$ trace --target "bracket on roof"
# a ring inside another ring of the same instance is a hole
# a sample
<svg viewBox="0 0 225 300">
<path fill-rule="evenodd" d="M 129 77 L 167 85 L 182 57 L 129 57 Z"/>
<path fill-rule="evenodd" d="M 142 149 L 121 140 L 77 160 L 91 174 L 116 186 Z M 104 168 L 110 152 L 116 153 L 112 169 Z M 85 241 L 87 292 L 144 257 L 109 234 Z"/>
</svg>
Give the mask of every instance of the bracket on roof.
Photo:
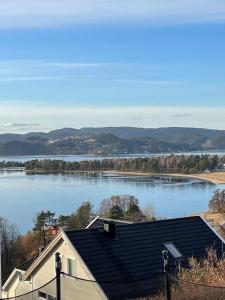
<svg viewBox="0 0 225 300">
<path fill-rule="evenodd" d="M 172 242 L 168 242 L 164 243 L 164 245 L 171 255 L 176 259 L 182 258 L 183 257 L 179 250 L 178 250 Z"/>
</svg>

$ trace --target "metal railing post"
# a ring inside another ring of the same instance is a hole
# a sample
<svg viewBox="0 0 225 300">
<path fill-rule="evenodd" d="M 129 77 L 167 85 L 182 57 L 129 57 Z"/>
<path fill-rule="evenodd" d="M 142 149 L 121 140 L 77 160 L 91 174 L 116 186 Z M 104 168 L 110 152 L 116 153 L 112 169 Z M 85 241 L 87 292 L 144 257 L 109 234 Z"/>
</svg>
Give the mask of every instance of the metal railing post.
<svg viewBox="0 0 225 300">
<path fill-rule="evenodd" d="M 58 251 L 55 255 L 55 260 L 56 276 L 56 300 L 61 300 L 61 267 L 62 269 L 60 254 Z"/>
<path fill-rule="evenodd" d="M 167 250 L 163 250 L 162 252 L 164 267 L 165 283 L 165 288 L 166 300 L 171 300 L 171 290 L 170 279 L 168 269 L 168 261 L 169 257 L 168 256 L 168 252 Z"/>
</svg>

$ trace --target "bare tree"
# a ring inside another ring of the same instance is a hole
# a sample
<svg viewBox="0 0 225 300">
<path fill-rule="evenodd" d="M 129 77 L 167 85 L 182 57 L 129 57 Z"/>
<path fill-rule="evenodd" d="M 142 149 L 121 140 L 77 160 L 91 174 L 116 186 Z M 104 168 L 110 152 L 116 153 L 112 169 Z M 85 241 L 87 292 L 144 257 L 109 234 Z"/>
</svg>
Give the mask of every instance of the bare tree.
<svg viewBox="0 0 225 300">
<path fill-rule="evenodd" d="M 208 205 L 209 209 L 213 211 L 214 212 L 220 212 L 224 213 L 225 211 L 225 190 L 216 189 L 218 190 L 214 191 L 212 196 L 210 200 Z"/>
<path fill-rule="evenodd" d="M 18 238 L 18 234 L 15 225 L 9 223 L 7 219 L 0 217 L 0 232 L 2 244 L 2 266 L 3 276 L 9 274 L 14 266 L 14 257 L 17 239 Z"/>
</svg>

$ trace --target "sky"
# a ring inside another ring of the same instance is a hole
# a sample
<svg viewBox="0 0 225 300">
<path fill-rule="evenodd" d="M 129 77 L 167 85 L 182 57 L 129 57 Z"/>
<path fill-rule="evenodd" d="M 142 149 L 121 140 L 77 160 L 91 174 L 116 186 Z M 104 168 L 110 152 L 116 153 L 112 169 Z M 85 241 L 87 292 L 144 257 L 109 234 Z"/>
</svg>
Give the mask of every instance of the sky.
<svg viewBox="0 0 225 300">
<path fill-rule="evenodd" d="M 225 129 L 224 115 L 225 111 L 225 0 L 74 0 L 9 0 L 0 2 L 0 133 L 10 132 L 21 133 L 32 131 L 49 131 L 56 128 L 69 127 L 126 126 L 149 127 L 183 126 Z"/>
</svg>

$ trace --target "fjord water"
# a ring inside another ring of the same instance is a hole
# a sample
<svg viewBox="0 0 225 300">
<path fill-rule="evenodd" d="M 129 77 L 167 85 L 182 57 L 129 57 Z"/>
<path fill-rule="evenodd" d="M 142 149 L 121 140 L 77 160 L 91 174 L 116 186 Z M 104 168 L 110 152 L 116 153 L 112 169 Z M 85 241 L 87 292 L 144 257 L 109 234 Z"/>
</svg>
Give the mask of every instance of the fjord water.
<svg viewBox="0 0 225 300">
<path fill-rule="evenodd" d="M 84 175 L 80 174 L 72 175 L 27 175 L 23 172 L 13 171 L 0 171 L 0 216 L 5 217 L 11 222 L 16 224 L 20 232 L 24 232 L 32 228 L 32 221 L 37 212 L 44 210 L 50 210 L 56 212 L 56 214 L 69 214 L 75 209 L 84 201 L 90 201 L 94 204 L 94 209 L 97 210 L 102 199 L 112 195 L 127 194 L 132 194 L 138 198 L 142 207 L 149 205 L 153 206 L 157 216 L 164 217 L 181 217 L 189 215 L 195 212 L 200 212 L 207 209 L 208 201 L 212 193 L 218 186 L 213 184 L 194 180 L 190 181 L 168 181 L 154 180 L 149 177 L 126 176 L 107 174 Z"/>
<path fill-rule="evenodd" d="M 0 156 L 0 161 L 9 161 L 26 162 L 32 160 L 38 159 L 39 160 L 46 159 L 57 160 L 72 161 L 93 160 L 98 160 L 114 158 L 122 158 L 143 157 L 163 156 L 167 156 L 172 154 L 172 153 L 160 153 L 148 154 L 144 154 L 140 153 L 142 154 L 128 154 L 112 156 L 106 156 L 84 155 L 47 155 L 15 156 Z M 173 154 L 180 155 L 184 154 L 185 155 L 198 155 L 205 154 L 222 156 L 225 155 L 225 151 L 207 151 L 205 152 L 199 151 L 195 152 L 180 152 L 174 153 Z"/>
</svg>

